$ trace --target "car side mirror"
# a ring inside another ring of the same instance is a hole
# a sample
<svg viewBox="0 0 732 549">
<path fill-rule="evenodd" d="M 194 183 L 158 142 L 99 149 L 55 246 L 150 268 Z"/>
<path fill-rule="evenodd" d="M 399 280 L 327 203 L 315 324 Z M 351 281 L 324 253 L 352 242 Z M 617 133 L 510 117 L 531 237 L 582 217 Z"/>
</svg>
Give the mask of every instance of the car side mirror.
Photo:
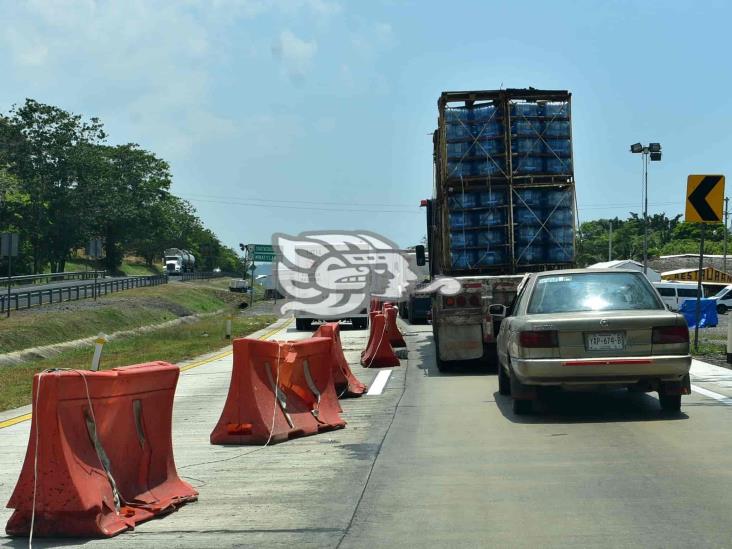
<svg viewBox="0 0 732 549">
<path fill-rule="evenodd" d="M 505 305 L 499 304 L 494 304 L 489 306 L 489 313 L 493 316 L 504 317 L 506 316 L 507 308 Z"/>
<path fill-rule="evenodd" d="M 415 247 L 416 259 L 416 264 L 419 266 L 424 266 L 426 263 L 425 249 L 424 245 L 418 245 Z"/>
</svg>

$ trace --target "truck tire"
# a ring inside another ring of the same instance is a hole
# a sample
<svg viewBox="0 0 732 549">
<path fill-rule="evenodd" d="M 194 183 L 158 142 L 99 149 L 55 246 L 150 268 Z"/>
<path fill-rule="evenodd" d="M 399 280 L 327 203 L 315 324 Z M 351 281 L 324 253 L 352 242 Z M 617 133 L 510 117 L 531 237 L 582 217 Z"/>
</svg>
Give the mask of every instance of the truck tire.
<svg viewBox="0 0 732 549">
<path fill-rule="evenodd" d="M 451 361 L 447 361 L 440 359 L 438 354 L 438 350 L 436 348 L 436 352 L 435 359 L 436 365 L 439 372 L 444 373 L 448 372 L 452 370 L 453 363 Z"/>
<path fill-rule="evenodd" d="M 515 415 L 526 415 L 532 412 L 533 408 L 533 404 L 531 400 L 525 400 L 513 399 L 512 404 L 512 409 Z"/>
<path fill-rule="evenodd" d="M 362 330 L 368 328 L 368 318 L 352 318 L 351 321 L 354 329 Z"/>
<path fill-rule="evenodd" d="M 503 367 L 499 362 L 498 367 L 498 376 L 499 394 L 502 395 L 507 396 L 511 394 L 510 387 L 510 378 Z"/>
<path fill-rule="evenodd" d="M 297 319 L 296 320 L 296 330 L 299 331 L 303 331 L 311 329 L 312 321 L 311 319 L 303 318 L 299 318 Z"/>
</svg>

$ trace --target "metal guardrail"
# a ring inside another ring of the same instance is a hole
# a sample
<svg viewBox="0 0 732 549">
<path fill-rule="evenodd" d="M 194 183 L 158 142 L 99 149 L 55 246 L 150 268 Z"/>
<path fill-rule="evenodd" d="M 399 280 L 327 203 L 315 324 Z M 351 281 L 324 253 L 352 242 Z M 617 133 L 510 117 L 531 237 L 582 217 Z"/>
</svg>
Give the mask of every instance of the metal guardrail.
<svg viewBox="0 0 732 549">
<path fill-rule="evenodd" d="M 195 271 L 197 272 L 182 273 L 179 277 L 181 281 L 198 280 L 216 278 L 224 277 L 225 276 L 230 276 L 226 273 L 220 272 L 213 272 Z"/>
<path fill-rule="evenodd" d="M 152 276 L 141 276 L 110 279 L 101 279 L 97 282 L 58 288 L 32 290 L 0 296 L 0 313 L 6 313 L 9 306 L 11 310 L 19 310 L 42 305 L 93 298 L 95 294 L 99 296 L 135 288 L 161 285 L 167 283 L 168 279 L 166 275 L 156 275 Z"/>
<path fill-rule="evenodd" d="M 106 277 L 106 271 L 82 271 L 55 273 L 49 273 L 30 275 L 21 275 L 8 278 L 0 278 L 0 287 L 7 288 L 9 279 L 11 287 L 20 285 L 57 282 L 71 280 L 85 280 L 94 279 L 95 277 L 102 278 Z"/>
</svg>

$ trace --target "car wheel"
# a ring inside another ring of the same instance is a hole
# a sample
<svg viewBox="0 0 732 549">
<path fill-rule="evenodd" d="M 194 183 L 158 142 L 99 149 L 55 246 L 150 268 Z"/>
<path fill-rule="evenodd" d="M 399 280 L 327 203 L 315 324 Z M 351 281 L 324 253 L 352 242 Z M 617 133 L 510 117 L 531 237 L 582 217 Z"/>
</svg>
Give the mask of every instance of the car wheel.
<svg viewBox="0 0 732 549">
<path fill-rule="evenodd" d="M 670 413 L 679 413 L 681 408 L 681 395 L 672 395 L 661 393 L 659 393 L 659 399 L 661 408 L 663 412 Z"/>
<path fill-rule="evenodd" d="M 512 407 L 514 414 L 519 415 L 525 415 L 531 413 L 533 408 L 533 404 L 531 400 L 523 400 L 513 399 L 512 403 Z"/>
<path fill-rule="evenodd" d="M 304 331 L 310 329 L 312 322 L 310 319 L 296 319 L 296 330 L 299 331 Z"/>
<path fill-rule="evenodd" d="M 499 362 L 498 367 L 498 376 L 499 394 L 506 396 L 510 395 L 510 378 L 503 367 Z"/>
<path fill-rule="evenodd" d="M 357 318 L 352 320 L 353 326 L 356 329 L 362 330 L 368 328 L 368 319 L 366 318 Z"/>
<path fill-rule="evenodd" d="M 726 314 L 728 310 L 728 308 L 727 306 L 723 304 L 719 304 L 718 306 L 717 304 L 717 313 L 720 314 Z"/>
</svg>

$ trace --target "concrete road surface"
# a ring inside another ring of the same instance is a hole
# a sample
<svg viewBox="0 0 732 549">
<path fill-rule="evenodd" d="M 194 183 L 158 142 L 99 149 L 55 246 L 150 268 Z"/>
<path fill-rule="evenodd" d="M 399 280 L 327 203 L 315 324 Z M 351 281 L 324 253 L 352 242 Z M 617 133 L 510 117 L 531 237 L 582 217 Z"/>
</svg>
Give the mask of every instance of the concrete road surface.
<svg viewBox="0 0 732 549">
<path fill-rule="evenodd" d="M 224 547 L 724 547 L 732 546 L 732 496 L 732 371 L 695 362 L 692 395 L 683 399 L 683 414 L 672 419 L 661 415 L 656 397 L 625 392 L 559 394 L 549 399 L 535 415 L 514 417 L 508 398 L 498 395 L 495 374 L 469 369 L 442 375 L 435 370 L 430 327 L 402 325 L 410 354 L 392 373 L 382 394 L 341 401 L 347 429 L 262 448 L 209 446 L 208 437 L 225 399 L 231 365 L 229 356 L 185 371 L 179 383 L 174 412 L 174 445 L 179 473 L 200 489 L 200 501 L 109 540 L 34 540 L 35 546 Z M 8 500 L 22 463 L 30 425 L 26 422 L 0 430 L 0 501 Z M 347 356 L 358 377 L 370 384 L 377 372 L 355 366 L 367 332 L 346 330 L 342 334 Z M 273 337 L 291 339 L 305 336 L 290 326 Z M 0 546 L 25 546 L 28 540 L 0 538 Z M 5 523 L 11 512 L 0 511 L 0 522 Z"/>
</svg>

